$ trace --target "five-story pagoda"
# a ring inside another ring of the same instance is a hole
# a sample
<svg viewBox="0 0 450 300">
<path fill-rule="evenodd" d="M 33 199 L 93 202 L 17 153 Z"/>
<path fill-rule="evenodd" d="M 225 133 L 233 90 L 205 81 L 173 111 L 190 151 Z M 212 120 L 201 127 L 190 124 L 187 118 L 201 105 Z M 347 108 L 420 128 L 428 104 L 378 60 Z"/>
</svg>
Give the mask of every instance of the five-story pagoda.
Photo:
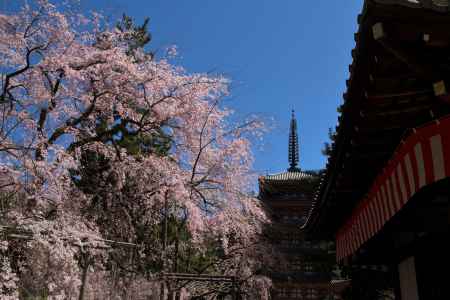
<svg viewBox="0 0 450 300">
<path fill-rule="evenodd" d="M 280 264 L 279 269 L 271 271 L 269 275 L 274 282 L 273 299 L 322 299 L 330 293 L 330 257 L 327 252 L 329 245 L 317 243 L 313 244 L 304 240 L 300 227 L 305 221 L 311 206 L 314 191 L 317 185 L 318 175 L 314 172 L 303 172 L 299 166 L 299 149 L 297 127 L 297 123 L 293 110 L 289 135 L 289 153 L 288 158 L 290 166 L 286 172 L 259 177 L 259 197 L 269 211 L 274 221 L 269 233 L 276 248 L 286 260 L 286 264 Z"/>
</svg>

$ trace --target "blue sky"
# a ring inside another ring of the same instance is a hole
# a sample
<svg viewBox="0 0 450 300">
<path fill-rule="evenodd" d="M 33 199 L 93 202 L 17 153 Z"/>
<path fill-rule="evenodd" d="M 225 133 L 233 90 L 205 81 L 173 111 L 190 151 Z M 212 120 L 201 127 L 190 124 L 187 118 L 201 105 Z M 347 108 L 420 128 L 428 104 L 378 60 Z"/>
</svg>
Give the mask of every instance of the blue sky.
<svg viewBox="0 0 450 300">
<path fill-rule="evenodd" d="M 336 107 L 341 103 L 348 72 L 357 24 L 357 16 L 362 6 L 362 0 L 343 1 L 333 0 L 190 0 L 167 0 L 91 1 L 81 0 L 83 6 L 103 9 L 108 14 L 125 12 L 140 21 L 149 15 L 151 32 L 153 36 L 152 48 L 157 49 L 173 44 L 178 45 L 180 56 L 179 62 L 190 71 L 213 71 L 223 73 L 230 77 L 233 81 L 229 104 L 241 115 L 255 112 L 275 119 L 275 128 L 266 137 L 262 150 L 255 149 L 255 169 L 262 174 L 281 171 L 287 169 L 287 146 L 290 112 L 293 107 L 296 111 L 300 137 L 300 164 L 303 169 L 316 169 L 324 167 L 325 159 L 320 150 L 327 139 L 328 128 L 336 125 L 337 118 Z"/>
<path fill-rule="evenodd" d="M 150 16 L 150 31 L 154 37 L 150 49 L 161 49 L 174 44 L 178 46 L 180 58 L 176 60 L 189 71 L 196 72 L 212 71 L 222 73 L 232 79 L 232 96 L 228 102 L 240 116 L 256 112 L 266 117 L 273 117 L 275 128 L 266 137 L 262 150 L 255 149 L 255 170 L 261 174 L 283 171 L 288 167 L 287 156 L 287 146 L 290 112 L 294 107 L 299 122 L 300 146 L 300 164 L 303 169 L 318 169 L 323 167 L 326 159 L 320 151 L 327 138 L 328 128 L 336 125 L 337 118 L 336 107 L 341 103 L 354 43 L 353 36 L 357 29 L 357 16 L 362 6 L 362 0 L 342 1 L 338 0 L 159 0 L 80 0 L 82 8 L 99 10 L 113 19 L 119 17 L 124 12 L 140 22 Z"/>
</svg>

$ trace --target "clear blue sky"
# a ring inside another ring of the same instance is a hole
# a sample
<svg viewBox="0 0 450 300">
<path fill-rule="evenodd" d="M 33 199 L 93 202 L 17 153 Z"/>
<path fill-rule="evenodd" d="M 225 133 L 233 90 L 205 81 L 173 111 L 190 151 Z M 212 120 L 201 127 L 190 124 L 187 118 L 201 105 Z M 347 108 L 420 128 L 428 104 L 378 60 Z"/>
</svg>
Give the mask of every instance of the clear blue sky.
<svg viewBox="0 0 450 300">
<path fill-rule="evenodd" d="M 140 22 L 146 17 L 150 17 L 150 27 L 153 38 L 151 49 L 162 49 L 169 45 L 177 44 L 181 58 L 177 60 L 189 71 L 213 71 L 226 74 L 233 80 L 231 105 L 241 116 L 250 113 L 259 113 L 266 117 L 274 117 L 276 127 L 267 135 L 262 150 L 255 149 L 255 169 L 261 173 L 281 171 L 287 169 L 287 146 L 290 112 L 292 108 L 296 109 L 300 139 L 300 164 L 303 169 L 318 169 L 324 167 L 325 159 L 320 150 L 327 139 L 328 128 L 336 126 L 337 118 L 336 107 L 341 103 L 348 72 L 357 24 L 357 16 L 362 6 L 362 0 L 184 0 L 80 0 L 83 9 L 99 10 L 115 19 L 124 12 Z"/>
</svg>

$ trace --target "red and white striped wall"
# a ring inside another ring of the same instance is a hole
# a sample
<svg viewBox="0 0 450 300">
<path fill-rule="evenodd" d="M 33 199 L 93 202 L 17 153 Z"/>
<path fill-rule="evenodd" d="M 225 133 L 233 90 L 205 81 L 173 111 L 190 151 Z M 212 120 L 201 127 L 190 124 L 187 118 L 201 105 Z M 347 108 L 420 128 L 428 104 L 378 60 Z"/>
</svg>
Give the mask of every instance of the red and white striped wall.
<svg viewBox="0 0 450 300">
<path fill-rule="evenodd" d="M 381 173 L 377 176 L 369 192 L 352 213 L 352 215 L 338 232 L 336 237 L 337 259 L 339 261 L 355 252 L 364 243 L 377 233 L 389 219 L 393 217 L 411 198 L 417 192 L 423 187 L 450 176 L 450 115 L 428 125 L 418 128 L 399 145 L 396 151 Z"/>
</svg>

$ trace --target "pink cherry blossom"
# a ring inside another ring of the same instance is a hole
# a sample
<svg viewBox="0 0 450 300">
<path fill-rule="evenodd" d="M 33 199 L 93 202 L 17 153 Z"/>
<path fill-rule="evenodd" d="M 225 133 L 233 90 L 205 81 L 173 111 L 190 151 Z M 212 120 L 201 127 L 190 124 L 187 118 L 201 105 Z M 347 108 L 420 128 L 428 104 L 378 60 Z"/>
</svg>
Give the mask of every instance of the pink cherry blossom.
<svg viewBox="0 0 450 300">
<path fill-rule="evenodd" d="M 269 221 L 258 201 L 249 195 L 253 184 L 251 142 L 265 131 L 264 125 L 257 117 L 234 125 L 229 118 L 232 112 L 223 106 L 222 99 L 229 94 L 227 78 L 205 74 L 190 74 L 181 67 L 170 64 L 167 59 L 142 59 L 137 60 L 128 55 L 122 32 L 105 23 L 101 15 L 86 16 L 70 12 L 67 7 L 60 8 L 44 0 L 40 0 L 12 15 L 0 14 L 0 52 L 2 76 L 0 96 L 0 174 L 1 224 L 33 237 L 29 240 L 0 240 L 0 297 L 5 300 L 18 298 L 19 286 L 32 296 L 44 292 L 51 299 L 76 299 L 82 285 L 81 255 L 87 255 L 95 260 L 89 270 L 93 280 L 86 285 L 86 295 L 98 287 L 111 288 L 111 275 L 103 262 L 108 259 L 106 240 L 114 239 L 135 244 L 139 235 L 130 216 L 139 212 L 142 224 L 153 226 L 161 223 L 161 215 L 154 213 L 167 206 L 173 215 L 186 217 L 187 227 L 200 252 L 205 250 L 205 237 L 220 240 L 226 259 L 216 264 L 223 274 L 252 278 L 254 269 L 270 260 L 270 246 L 261 246 L 260 239 L 264 224 Z M 73 172 L 81 169 L 82 153 L 94 153 L 108 160 L 111 167 L 95 176 L 108 178 L 108 188 L 101 193 L 106 209 L 93 206 L 95 195 L 82 190 L 73 181 Z M 171 149 L 166 157 L 154 153 L 134 155 L 113 141 L 121 125 L 132 132 L 151 134 L 162 128 L 171 139 Z M 267 289 L 271 283 L 264 278 L 256 277 L 248 281 L 247 288 Z M 105 131 L 101 134 L 96 130 L 99 118 L 105 122 Z M 161 250 L 155 246 L 154 252 L 140 255 L 158 257 Z M 171 48 L 169 55 L 176 55 L 176 48 Z M 146 278 L 136 278 L 134 285 Z"/>
</svg>

